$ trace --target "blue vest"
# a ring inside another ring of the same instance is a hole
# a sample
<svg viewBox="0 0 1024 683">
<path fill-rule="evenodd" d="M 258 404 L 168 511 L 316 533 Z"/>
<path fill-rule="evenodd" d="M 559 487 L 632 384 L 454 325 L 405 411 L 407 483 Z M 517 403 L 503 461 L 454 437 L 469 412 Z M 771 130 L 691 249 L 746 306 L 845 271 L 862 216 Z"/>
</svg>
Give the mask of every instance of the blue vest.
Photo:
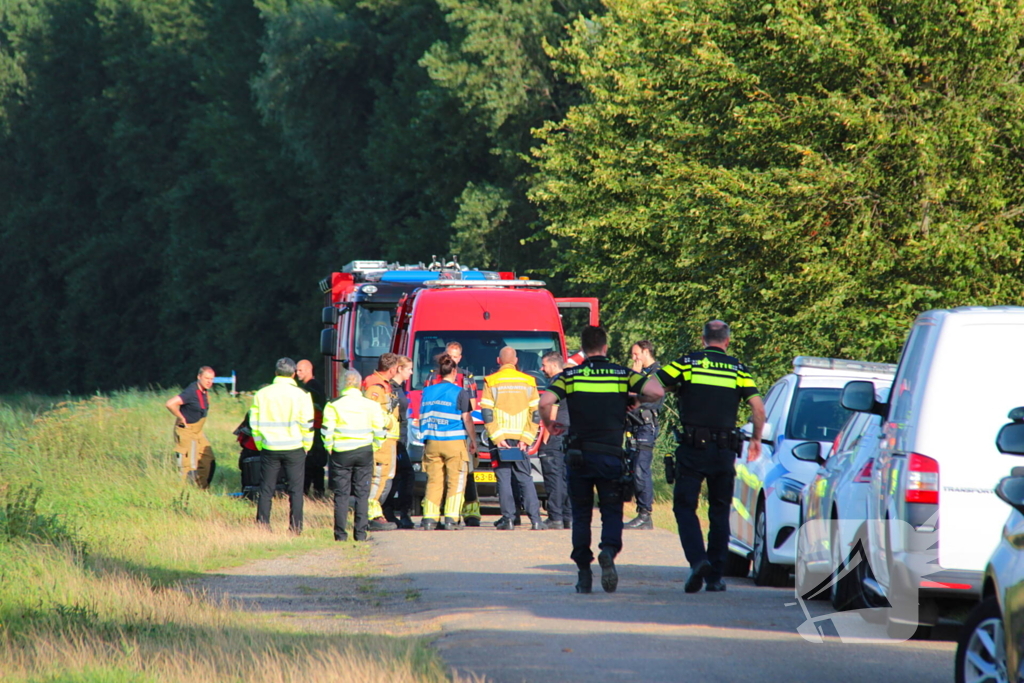
<svg viewBox="0 0 1024 683">
<path fill-rule="evenodd" d="M 463 389 L 449 381 L 426 387 L 423 391 L 420 412 L 420 429 L 423 440 L 442 441 L 454 441 L 466 439 L 467 435 L 462 419 L 462 414 L 457 405 L 459 396 Z"/>
</svg>

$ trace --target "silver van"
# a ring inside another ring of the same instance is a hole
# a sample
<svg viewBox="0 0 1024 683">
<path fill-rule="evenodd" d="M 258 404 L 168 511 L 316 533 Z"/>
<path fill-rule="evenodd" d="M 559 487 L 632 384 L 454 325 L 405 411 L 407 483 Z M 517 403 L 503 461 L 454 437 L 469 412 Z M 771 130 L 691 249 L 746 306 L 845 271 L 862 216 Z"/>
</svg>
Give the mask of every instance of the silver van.
<svg viewBox="0 0 1024 683">
<path fill-rule="evenodd" d="M 986 563 L 998 543 L 1007 509 L 994 493 L 997 485 L 1021 460 L 1001 453 L 994 441 L 1009 410 L 1024 403 L 1024 307 L 972 307 L 929 311 L 918 316 L 905 343 L 888 402 L 878 402 L 873 384 L 861 381 L 848 383 L 840 401 L 846 409 L 877 414 L 883 418 L 882 433 L 869 495 L 866 526 L 867 566 L 861 563 L 858 578 L 867 604 L 878 606 L 916 597 L 919 601 L 917 619 L 925 633 L 941 613 L 965 600 L 976 601 L 981 593 Z"/>
</svg>

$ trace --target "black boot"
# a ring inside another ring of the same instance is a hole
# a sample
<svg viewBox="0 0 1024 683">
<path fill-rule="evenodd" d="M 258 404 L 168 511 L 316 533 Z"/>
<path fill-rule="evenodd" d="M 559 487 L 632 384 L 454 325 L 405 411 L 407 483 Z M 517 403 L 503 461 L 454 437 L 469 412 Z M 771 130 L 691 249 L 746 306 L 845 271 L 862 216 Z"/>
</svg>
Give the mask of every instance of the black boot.
<svg viewBox="0 0 1024 683">
<path fill-rule="evenodd" d="M 578 580 L 576 586 L 576 592 L 581 593 L 588 594 L 592 592 L 593 575 L 589 566 L 584 567 L 579 567 L 578 572 Z"/>
<path fill-rule="evenodd" d="M 622 526 L 626 529 L 638 529 L 649 530 L 654 529 L 654 526 L 650 511 L 640 510 L 638 513 L 637 517 Z"/>
</svg>

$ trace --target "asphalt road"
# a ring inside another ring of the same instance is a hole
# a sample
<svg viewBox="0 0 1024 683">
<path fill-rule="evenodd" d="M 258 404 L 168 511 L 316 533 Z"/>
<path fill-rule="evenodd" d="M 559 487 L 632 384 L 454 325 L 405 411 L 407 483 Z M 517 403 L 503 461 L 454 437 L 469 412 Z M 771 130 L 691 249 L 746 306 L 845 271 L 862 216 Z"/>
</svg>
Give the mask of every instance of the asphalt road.
<svg viewBox="0 0 1024 683">
<path fill-rule="evenodd" d="M 624 549 L 617 561 L 620 579 L 618 591 L 607 595 L 599 588 L 599 569 L 595 563 L 595 593 L 577 596 L 569 531 L 495 531 L 486 516 L 483 527 L 452 532 L 397 531 L 373 534 L 374 555 L 389 576 L 408 582 L 419 594 L 412 620 L 427 620 L 442 628 L 435 644 L 446 660 L 460 672 L 482 674 L 495 683 L 741 681 L 834 681 L 879 683 L 885 681 L 952 681 L 956 629 L 937 629 L 936 640 L 893 643 L 843 642 L 838 636 L 826 636 L 821 644 L 804 641 L 796 629 L 807 618 L 791 589 L 758 588 L 748 579 L 729 579 L 727 592 L 686 594 L 682 585 L 689 573 L 676 536 L 664 530 L 626 532 Z M 807 603 L 811 617 L 830 612 L 829 603 Z"/>
</svg>

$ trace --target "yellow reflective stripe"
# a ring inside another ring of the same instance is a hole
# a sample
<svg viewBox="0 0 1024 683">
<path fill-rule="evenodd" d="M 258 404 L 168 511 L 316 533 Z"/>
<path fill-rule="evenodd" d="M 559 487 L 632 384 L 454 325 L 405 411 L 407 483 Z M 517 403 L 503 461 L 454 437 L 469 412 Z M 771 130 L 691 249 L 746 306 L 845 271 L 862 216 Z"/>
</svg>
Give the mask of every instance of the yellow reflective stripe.
<svg viewBox="0 0 1024 683">
<path fill-rule="evenodd" d="M 751 377 L 747 376 L 740 375 L 737 379 L 737 386 L 746 388 L 748 387 L 752 388 L 756 388 L 756 385 Z"/>
<path fill-rule="evenodd" d="M 590 384 L 586 386 L 577 388 L 571 386 L 568 393 L 610 393 L 615 394 L 628 392 L 628 387 L 624 384 Z"/>
<path fill-rule="evenodd" d="M 736 370 L 722 369 L 699 368 L 693 371 L 693 375 L 702 374 L 710 374 L 729 377 L 736 377 L 737 375 Z"/>
<path fill-rule="evenodd" d="M 737 386 L 735 378 L 727 378 L 712 376 L 707 376 L 695 373 L 691 380 L 692 385 L 702 385 L 720 387 L 733 389 Z"/>
<path fill-rule="evenodd" d="M 732 500 L 733 507 L 740 516 L 745 520 L 749 521 L 751 520 L 751 516 L 748 510 L 739 499 L 734 496 Z"/>
<path fill-rule="evenodd" d="M 692 364 L 681 364 L 677 362 L 673 362 L 663 367 L 660 369 L 671 377 L 675 378 L 682 374 L 686 373 L 692 370 Z"/>
</svg>

